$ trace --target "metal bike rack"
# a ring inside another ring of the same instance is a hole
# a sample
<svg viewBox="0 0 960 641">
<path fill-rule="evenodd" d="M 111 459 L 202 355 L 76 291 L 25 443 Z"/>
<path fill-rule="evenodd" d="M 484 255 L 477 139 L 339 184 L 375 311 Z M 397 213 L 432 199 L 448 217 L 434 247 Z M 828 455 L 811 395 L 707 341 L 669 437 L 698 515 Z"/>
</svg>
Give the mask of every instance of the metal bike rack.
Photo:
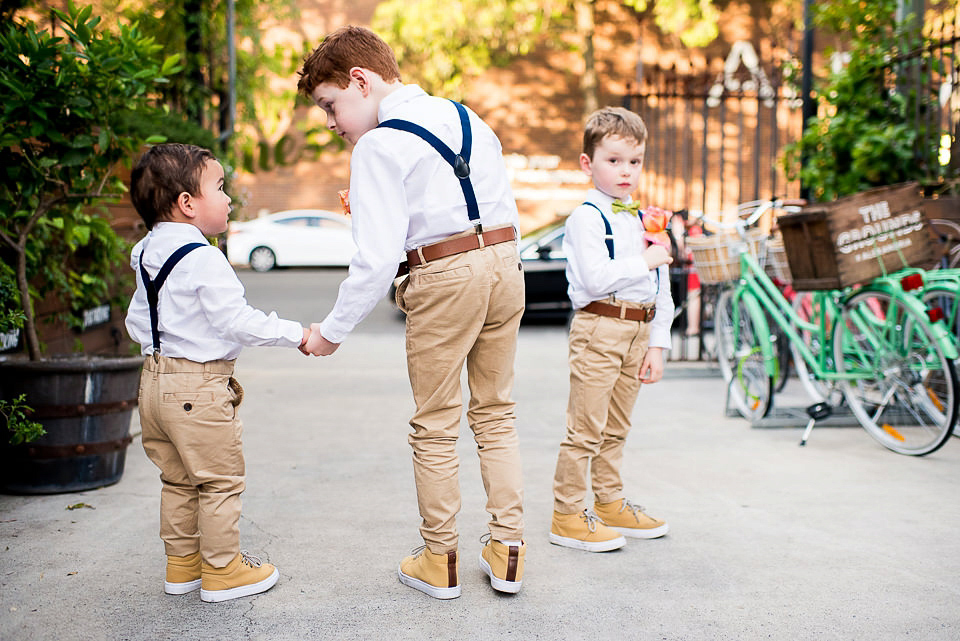
<svg viewBox="0 0 960 641">
<path fill-rule="evenodd" d="M 826 404 L 818 403 L 807 407 L 778 407 L 774 404 L 770 409 L 767 416 L 750 421 L 751 427 L 758 428 L 773 428 L 806 427 L 805 442 L 813 423 L 822 427 L 859 427 L 860 423 L 846 404 L 830 406 L 830 413 L 824 414 L 813 409 Z M 730 404 L 730 388 L 734 380 L 727 383 L 725 406 L 725 416 L 743 418 L 739 411 Z"/>
</svg>

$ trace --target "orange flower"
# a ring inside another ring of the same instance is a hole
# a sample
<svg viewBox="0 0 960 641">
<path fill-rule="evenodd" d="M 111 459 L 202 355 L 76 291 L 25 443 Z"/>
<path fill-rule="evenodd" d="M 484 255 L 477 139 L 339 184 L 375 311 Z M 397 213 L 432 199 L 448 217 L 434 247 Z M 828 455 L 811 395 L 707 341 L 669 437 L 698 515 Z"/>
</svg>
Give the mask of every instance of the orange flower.
<svg viewBox="0 0 960 641">
<path fill-rule="evenodd" d="M 350 216 L 351 213 L 349 201 L 349 189 L 346 189 L 338 191 L 338 195 L 343 212 L 346 216 Z"/>
<path fill-rule="evenodd" d="M 642 211 L 642 221 L 645 230 L 644 239 L 651 243 L 658 244 L 663 246 L 669 249 L 671 245 L 669 235 L 666 230 L 668 222 L 672 213 L 659 207 L 649 206 Z"/>
</svg>

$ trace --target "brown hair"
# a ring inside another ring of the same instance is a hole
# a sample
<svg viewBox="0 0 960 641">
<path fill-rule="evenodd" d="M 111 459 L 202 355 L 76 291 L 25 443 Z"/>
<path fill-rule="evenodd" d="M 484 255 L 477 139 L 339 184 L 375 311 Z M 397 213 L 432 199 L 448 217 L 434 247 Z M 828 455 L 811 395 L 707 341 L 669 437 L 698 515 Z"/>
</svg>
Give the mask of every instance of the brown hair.
<svg viewBox="0 0 960 641">
<path fill-rule="evenodd" d="M 330 82 L 342 89 L 346 88 L 350 83 L 349 70 L 354 67 L 361 67 L 378 74 L 384 81 L 400 80 L 400 73 L 394 52 L 386 42 L 368 28 L 355 26 L 345 26 L 326 36 L 319 46 L 306 58 L 299 73 L 298 91 L 309 98 L 318 85 Z"/>
<path fill-rule="evenodd" d="M 208 160 L 216 160 L 214 154 L 208 150 L 197 146 L 177 143 L 167 143 L 153 146 L 143 154 L 132 171 L 130 196 L 134 206 L 149 230 L 156 222 L 169 219 L 180 195 L 185 192 L 195 196 L 199 195 L 202 174 Z"/>
<path fill-rule="evenodd" d="M 604 107 L 592 113 L 589 117 L 586 124 L 583 139 L 582 152 L 592 159 L 596 147 L 605 137 L 611 135 L 626 138 L 634 138 L 639 145 L 645 143 L 647 134 L 646 126 L 640 116 L 633 112 L 621 107 Z"/>
</svg>

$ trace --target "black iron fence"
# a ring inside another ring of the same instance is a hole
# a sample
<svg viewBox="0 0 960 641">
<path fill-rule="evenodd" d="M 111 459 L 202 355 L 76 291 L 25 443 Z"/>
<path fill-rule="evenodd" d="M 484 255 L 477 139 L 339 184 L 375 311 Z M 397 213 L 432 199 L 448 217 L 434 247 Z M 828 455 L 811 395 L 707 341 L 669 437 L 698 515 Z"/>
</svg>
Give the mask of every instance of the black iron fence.
<svg viewBox="0 0 960 641">
<path fill-rule="evenodd" d="M 915 161 L 927 177 L 927 182 L 933 184 L 960 178 L 960 11 L 954 2 L 933 2 L 918 32 L 900 44 L 903 53 L 893 58 L 888 69 L 887 80 L 889 87 L 914 98 L 910 102 L 914 129 L 917 133 L 915 153 Z"/>
<path fill-rule="evenodd" d="M 798 196 L 799 184 L 787 180 L 780 161 L 784 145 L 796 140 L 802 131 L 801 101 L 782 81 L 782 75 L 776 66 L 763 67 L 749 42 L 735 43 L 720 72 L 681 75 L 675 68 L 649 67 L 644 69 L 642 81 L 625 96 L 623 105 L 643 116 L 649 130 L 644 173 L 640 187 L 643 200 L 675 211 L 684 208 L 705 211 L 714 217 L 742 202 L 778 196 Z"/>
</svg>

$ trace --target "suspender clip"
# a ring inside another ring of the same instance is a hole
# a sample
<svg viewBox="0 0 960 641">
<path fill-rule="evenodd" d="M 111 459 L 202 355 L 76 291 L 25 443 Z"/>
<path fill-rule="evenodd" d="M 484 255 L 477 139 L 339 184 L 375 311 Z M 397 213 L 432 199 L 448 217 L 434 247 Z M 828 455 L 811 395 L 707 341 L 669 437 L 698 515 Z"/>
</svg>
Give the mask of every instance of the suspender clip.
<svg viewBox="0 0 960 641">
<path fill-rule="evenodd" d="M 454 159 L 453 170 L 456 177 L 461 180 L 464 180 L 468 178 L 470 174 L 470 168 L 468 163 L 461 154 L 457 154 Z"/>
<path fill-rule="evenodd" d="M 484 233 L 481 221 L 478 218 L 474 223 L 474 229 L 476 234 L 480 237 L 481 247 L 483 247 L 482 234 Z"/>
</svg>

